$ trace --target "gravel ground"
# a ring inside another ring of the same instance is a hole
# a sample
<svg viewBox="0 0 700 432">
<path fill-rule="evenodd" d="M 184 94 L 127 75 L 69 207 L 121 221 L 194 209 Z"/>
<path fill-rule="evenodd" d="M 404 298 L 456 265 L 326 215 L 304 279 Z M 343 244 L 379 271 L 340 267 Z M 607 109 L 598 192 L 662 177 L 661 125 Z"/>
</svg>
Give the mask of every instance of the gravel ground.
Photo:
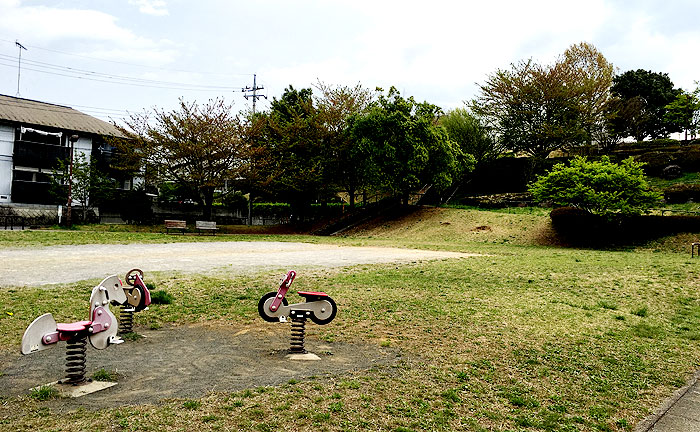
<svg viewBox="0 0 700 432">
<path fill-rule="evenodd" d="M 212 391 L 229 392 L 250 388 L 281 385 L 292 379 L 341 375 L 374 367 L 393 364 L 403 358 L 396 350 L 365 344 L 328 343 L 317 339 L 318 326 L 308 324 L 306 348 L 321 357 L 321 361 L 296 361 L 285 358 L 289 344 L 289 324 L 260 323 L 242 329 L 234 325 L 217 327 L 197 326 L 166 328 L 157 331 L 137 329 L 145 338 L 98 350 L 88 347 L 86 377 L 100 369 L 119 373 L 118 386 L 76 399 L 60 399 L 49 403 L 50 408 L 60 411 L 87 408 L 98 408 L 153 403 L 165 398 L 200 398 Z M 65 343 L 59 343 L 57 347 L 26 356 L 0 352 L 0 397 L 12 397 L 28 393 L 31 388 L 64 378 Z"/>
<path fill-rule="evenodd" d="M 285 270 L 302 267 L 338 267 L 360 264 L 406 262 L 467 257 L 475 255 L 464 253 L 376 247 L 350 247 L 288 242 L 208 242 L 198 243 L 55 246 L 35 249 L 6 249 L 0 251 L 0 286 L 39 286 L 66 283 L 89 279 L 101 279 L 111 274 L 123 274 L 131 268 L 139 268 L 145 271 L 176 271 L 185 273 L 230 272 L 240 273 L 253 270 Z"/>
</svg>

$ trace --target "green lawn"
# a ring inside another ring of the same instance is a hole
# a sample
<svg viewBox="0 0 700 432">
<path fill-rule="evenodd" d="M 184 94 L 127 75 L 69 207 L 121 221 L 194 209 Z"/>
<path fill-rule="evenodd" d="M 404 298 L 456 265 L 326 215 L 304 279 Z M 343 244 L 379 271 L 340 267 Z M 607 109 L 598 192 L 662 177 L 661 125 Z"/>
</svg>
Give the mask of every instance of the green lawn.
<svg viewBox="0 0 700 432">
<path fill-rule="evenodd" d="M 405 265 L 364 265 L 340 270 L 307 272 L 295 281 L 295 289 L 328 291 L 337 302 L 342 313 L 330 326 L 312 328 L 310 335 L 328 340 L 389 346 L 403 352 L 398 366 L 372 369 L 330 379 L 310 379 L 273 388 L 256 388 L 231 394 L 215 393 L 194 400 L 168 400 L 158 405 L 120 407 L 96 412 L 80 410 L 55 417 L 45 403 L 28 396 L 0 401 L 0 425 L 7 430 L 44 429 L 67 430 L 371 430 L 404 431 L 435 430 L 629 431 L 698 369 L 700 349 L 700 282 L 696 279 L 697 261 L 684 254 L 648 250 L 606 251 L 553 248 L 534 244 L 546 222 L 546 216 L 457 210 L 439 210 L 416 216 L 420 221 L 388 223 L 346 238 L 318 240 L 349 244 L 386 245 L 485 252 L 489 256 Z M 270 289 L 268 274 L 229 278 L 154 274 L 148 280 L 176 296 L 172 305 L 154 305 L 147 313 L 137 314 L 137 325 L 153 328 L 195 322 L 257 325 L 256 300 Z M 0 349 L 16 352 L 24 327 L 42 312 L 64 310 L 58 319 L 83 320 L 84 307 L 71 299 L 86 292 L 90 281 L 47 291 L 30 288 L 0 289 Z M 285 237 L 280 240 L 300 240 L 304 237 Z"/>
</svg>

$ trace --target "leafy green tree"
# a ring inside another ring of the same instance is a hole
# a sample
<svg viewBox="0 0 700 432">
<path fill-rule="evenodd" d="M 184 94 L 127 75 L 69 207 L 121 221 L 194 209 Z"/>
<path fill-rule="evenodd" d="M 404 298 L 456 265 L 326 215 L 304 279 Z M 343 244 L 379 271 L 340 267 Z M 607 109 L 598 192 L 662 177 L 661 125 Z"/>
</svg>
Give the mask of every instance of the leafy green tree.
<svg viewBox="0 0 700 432">
<path fill-rule="evenodd" d="M 422 186 L 430 184 L 439 191 L 445 190 L 458 178 L 465 169 L 472 169 L 473 157 L 463 154 L 457 145 L 450 141 L 446 131 L 437 122 L 440 112 L 439 108 L 426 102 L 417 103 L 413 97 L 405 98 L 393 87 L 385 94 L 380 95 L 377 103 L 370 107 L 366 114 L 353 118 L 352 133 L 359 146 L 361 154 L 365 156 L 373 170 L 371 174 L 374 184 L 378 189 L 400 195 L 404 203 L 408 203 L 409 194 Z"/>
<path fill-rule="evenodd" d="M 530 184 L 529 189 L 537 201 L 549 201 L 557 205 L 578 207 L 591 213 L 611 219 L 616 216 L 627 216 L 643 214 L 660 201 L 661 195 L 650 188 L 645 178 L 641 163 L 636 163 L 632 157 L 626 159 L 620 164 L 613 163 L 605 156 L 599 161 L 590 161 L 584 157 L 577 157 L 570 161 L 569 165 L 557 164 L 546 174 L 538 177 L 536 181 Z"/>
<path fill-rule="evenodd" d="M 327 160 L 326 144 L 324 140 L 326 133 L 323 122 L 313 100 L 311 88 L 297 90 L 290 85 L 279 98 L 273 98 L 270 111 L 256 116 L 250 138 L 251 150 L 251 168 L 255 171 L 251 176 L 257 179 L 256 188 L 262 192 L 272 195 L 291 205 L 293 215 L 303 219 L 310 204 L 320 196 L 327 196 L 334 190 L 327 181 L 330 165 Z"/>
<path fill-rule="evenodd" d="M 125 126 L 119 128 L 125 138 L 113 142 L 123 156 L 123 160 L 133 164 L 137 160 L 147 180 L 155 183 L 174 182 L 180 185 L 203 206 L 203 217 L 210 220 L 216 191 L 222 187 L 226 180 L 238 178 L 245 159 L 245 149 L 241 137 L 241 126 L 237 115 L 233 114 L 230 106 L 221 99 L 210 100 L 206 105 L 200 105 L 195 102 L 188 103 L 181 99 L 178 108 L 169 112 L 157 109 L 139 114 L 135 114 L 125 121 Z"/>
<path fill-rule="evenodd" d="M 694 138 L 700 124 L 700 98 L 697 97 L 700 89 L 696 89 L 693 93 L 689 93 L 681 91 L 677 96 L 675 100 L 664 107 L 665 109 L 664 120 L 670 124 L 685 132 L 685 140 L 688 141 L 688 133 L 690 132 L 692 138 Z"/>
<path fill-rule="evenodd" d="M 356 192 L 367 185 L 367 160 L 359 149 L 350 132 L 350 124 L 353 117 L 361 115 L 368 109 L 374 98 L 373 92 L 363 87 L 359 84 L 353 87 L 345 86 L 334 87 L 319 81 L 315 87 L 319 90 L 320 94 L 316 99 L 320 119 L 325 131 L 325 146 L 327 170 L 327 182 L 337 185 L 339 189 L 348 192 L 350 208 L 354 207 L 355 203 Z"/>
<path fill-rule="evenodd" d="M 626 136 L 632 136 L 640 142 L 648 136 L 654 139 L 666 137 L 672 132 L 681 131 L 677 126 L 665 119 L 666 106 L 674 101 L 681 90 L 675 89 L 667 73 L 658 73 L 641 69 L 628 71 L 613 78 L 613 83 L 611 89 L 612 94 L 619 100 L 615 108 L 624 114 L 614 117 L 613 126 L 616 133 Z"/>
<path fill-rule="evenodd" d="M 578 108 L 582 124 L 586 132 L 588 144 L 594 141 L 600 144 L 609 140 L 606 119 L 606 108 L 611 96 L 610 90 L 614 74 L 614 67 L 595 46 L 587 42 L 571 45 L 565 52 L 560 62 L 569 70 L 566 86 L 573 89 L 573 94 L 578 95 Z"/>
<path fill-rule="evenodd" d="M 500 155 L 503 150 L 489 132 L 479 119 L 464 108 L 456 108 L 441 116 L 439 122 L 446 130 L 450 139 L 456 143 L 464 154 L 469 154 L 473 156 L 477 165 L 494 159 Z"/>
<path fill-rule="evenodd" d="M 97 168 L 97 161 L 93 158 L 87 159 L 84 153 L 80 153 L 74 157 L 72 171 L 72 178 L 71 197 L 81 209 L 81 218 L 84 223 L 89 213 L 102 203 L 115 197 L 116 182 Z M 68 187 L 71 177 L 69 160 L 59 160 L 53 176 L 50 177 L 51 181 L 50 192 L 59 202 L 66 203 L 68 196 Z"/>
</svg>

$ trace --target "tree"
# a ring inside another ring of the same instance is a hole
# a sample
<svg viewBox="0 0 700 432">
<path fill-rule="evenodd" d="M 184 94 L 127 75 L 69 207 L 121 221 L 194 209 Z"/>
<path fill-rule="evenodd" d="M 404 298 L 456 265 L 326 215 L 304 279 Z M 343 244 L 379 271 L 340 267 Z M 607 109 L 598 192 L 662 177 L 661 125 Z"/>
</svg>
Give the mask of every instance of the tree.
<svg viewBox="0 0 700 432">
<path fill-rule="evenodd" d="M 648 114 L 645 110 L 645 103 L 641 97 L 635 97 L 625 100 L 618 97 L 611 98 L 606 107 L 606 118 L 608 134 L 610 138 L 609 144 L 606 149 L 610 150 L 619 142 L 623 139 L 629 136 L 637 137 L 638 140 L 642 140 L 647 135 L 646 126 L 649 120 Z"/>
<path fill-rule="evenodd" d="M 586 132 L 588 142 L 606 143 L 608 136 L 606 117 L 606 107 L 611 97 L 610 90 L 614 74 L 614 66 L 590 43 L 583 42 L 571 46 L 566 50 L 561 61 L 564 67 L 569 69 L 567 86 L 574 89 L 573 94 L 578 95 L 578 108 L 583 127 Z"/>
<path fill-rule="evenodd" d="M 440 113 L 440 108 L 426 102 L 418 103 L 412 97 L 405 99 L 393 86 L 386 95 L 380 95 L 377 103 L 370 107 L 366 114 L 354 118 L 352 126 L 352 135 L 359 144 L 360 150 L 369 161 L 369 166 L 373 168 L 372 177 L 375 186 L 381 190 L 399 194 L 404 203 L 408 203 L 409 193 L 427 184 L 431 184 L 439 191 L 446 189 L 459 177 L 464 169 L 470 169 L 474 158 L 462 153 L 457 145 L 448 139 L 447 131 L 436 122 Z"/>
<path fill-rule="evenodd" d="M 503 150 L 479 119 L 464 108 L 457 108 L 448 112 L 440 118 L 439 122 L 446 130 L 450 139 L 458 145 L 463 153 L 472 155 L 477 165 L 494 159 L 500 155 Z"/>
<path fill-rule="evenodd" d="M 664 107 L 665 111 L 664 117 L 664 121 L 685 132 L 685 140 L 687 140 L 689 131 L 693 139 L 700 125 L 700 98 L 698 98 L 700 88 L 691 93 L 682 91 L 678 94 L 675 100 Z"/>
<path fill-rule="evenodd" d="M 333 87 L 319 81 L 315 87 L 319 90 L 320 94 L 316 99 L 320 120 L 325 129 L 325 140 L 326 163 L 330 165 L 326 171 L 328 182 L 337 186 L 348 193 L 350 208 L 354 207 L 356 192 L 367 185 L 368 170 L 367 161 L 363 156 L 350 133 L 350 124 L 353 117 L 361 115 L 368 109 L 374 98 L 374 93 L 358 84 L 354 87 L 342 86 Z"/>
<path fill-rule="evenodd" d="M 86 158 L 85 154 L 81 153 L 74 157 L 72 171 L 71 197 L 82 209 L 81 218 L 84 223 L 87 219 L 88 214 L 100 204 L 114 197 L 115 181 L 99 170 L 95 159 L 91 157 L 90 159 Z M 67 188 L 71 181 L 70 160 L 59 160 L 54 175 L 50 176 L 51 182 L 50 193 L 63 204 L 68 200 Z"/>
<path fill-rule="evenodd" d="M 536 165 L 555 150 L 575 147 L 588 142 L 604 140 L 606 131 L 605 106 L 610 97 L 609 90 L 614 68 L 592 44 L 584 43 L 570 46 L 563 55 L 550 65 L 542 65 L 530 60 L 512 64 L 510 70 L 498 70 L 489 76 L 484 84 L 479 86 L 480 94 L 471 104 L 472 111 L 484 120 L 485 124 L 494 131 L 496 138 L 504 148 L 531 156 Z"/>
<path fill-rule="evenodd" d="M 580 89 L 566 84 L 570 81 L 571 69 L 559 63 L 549 66 L 538 65 L 531 60 L 512 65 L 511 70 L 499 70 L 489 76 L 485 84 L 479 85 L 480 95 L 471 105 L 472 110 L 486 121 L 487 126 L 493 129 L 502 146 L 517 153 L 521 152 L 533 157 L 536 162 L 543 160 L 553 151 L 561 148 L 579 145 L 586 141 L 586 132 L 579 107 Z"/>
<path fill-rule="evenodd" d="M 255 120 L 253 134 L 250 138 L 251 150 L 251 168 L 257 171 L 252 175 L 258 179 L 256 187 L 261 191 L 274 196 L 291 204 L 293 217 L 303 218 L 310 203 L 321 195 L 331 194 L 332 186 L 327 182 L 329 166 L 326 162 L 325 131 L 322 120 L 312 98 L 312 88 L 297 90 L 290 85 L 279 98 L 273 98 L 269 112 L 259 114 Z"/>
<path fill-rule="evenodd" d="M 616 133 L 628 136 L 632 136 L 640 142 L 648 136 L 654 139 L 666 137 L 672 132 L 681 131 L 678 127 L 665 119 L 666 106 L 674 101 L 680 92 L 679 88 L 675 90 L 672 82 L 666 73 L 658 73 L 641 69 L 628 71 L 613 78 L 612 93 L 619 100 L 616 105 L 617 110 L 628 114 L 617 116 L 613 126 Z"/>
<path fill-rule="evenodd" d="M 590 161 L 583 157 L 577 157 L 570 161 L 570 165 L 556 164 L 547 175 L 540 176 L 528 188 L 537 201 L 549 201 L 557 205 L 578 207 L 591 213 L 611 219 L 616 216 L 627 216 L 643 214 L 660 201 L 661 195 L 657 192 L 651 190 L 645 178 L 641 163 L 636 163 L 632 157 L 626 159 L 620 164 L 611 163 L 607 156 L 603 156 L 600 161 Z"/>
<path fill-rule="evenodd" d="M 177 109 L 167 112 L 156 108 L 151 112 L 135 114 L 125 121 L 125 127 L 118 126 L 125 138 L 117 140 L 115 144 L 119 151 L 127 155 L 124 159 L 132 163 L 138 160 L 148 180 L 160 182 L 171 181 L 180 185 L 196 198 L 203 207 L 203 218 L 211 219 L 215 191 L 223 186 L 226 180 L 237 178 L 245 159 L 245 150 L 240 136 L 241 126 L 238 117 L 231 112 L 231 107 L 221 99 L 210 100 L 206 105 L 200 105 L 195 102 L 188 103 L 181 99 Z"/>
</svg>

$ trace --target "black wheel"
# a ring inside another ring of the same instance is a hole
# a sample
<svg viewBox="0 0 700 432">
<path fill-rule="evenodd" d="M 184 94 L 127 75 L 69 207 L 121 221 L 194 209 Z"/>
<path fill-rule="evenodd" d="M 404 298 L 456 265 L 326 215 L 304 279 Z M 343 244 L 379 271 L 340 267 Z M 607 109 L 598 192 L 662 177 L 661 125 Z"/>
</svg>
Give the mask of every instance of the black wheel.
<svg viewBox="0 0 700 432">
<path fill-rule="evenodd" d="M 310 318 L 315 324 L 320 325 L 324 325 L 330 323 L 335 317 L 337 313 L 337 306 L 333 299 L 329 297 L 324 297 L 321 301 L 327 301 L 331 305 L 330 315 L 327 315 L 327 311 L 324 315 L 323 314 L 324 318 L 317 317 L 315 313 L 312 313 Z"/>
<path fill-rule="evenodd" d="M 258 310 L 259 314 L 265 321 L 272 322 L 279 322 L 279 316 L 273 316 L 268 314 L 269 310 L 269 305 L 265 304 L 273 302 L 270 300 L 276 298 L 277 292 L 269 292 L 264 295 L 260 300 L 258 304 Z M 282 298 L 282 303 L 285 307 L 289 304 L 286 298 Z"/>
<path fill-rule="evenodd" d="M 143 271 L 139 269 L 136 268 L 131 270 L 126 274 L 125 280 L 128 286 L 134 286 L 135 280 L 136 280 L 135 276 L 137 273 L 142 280 L 143 278 Z"/>
</svg>

